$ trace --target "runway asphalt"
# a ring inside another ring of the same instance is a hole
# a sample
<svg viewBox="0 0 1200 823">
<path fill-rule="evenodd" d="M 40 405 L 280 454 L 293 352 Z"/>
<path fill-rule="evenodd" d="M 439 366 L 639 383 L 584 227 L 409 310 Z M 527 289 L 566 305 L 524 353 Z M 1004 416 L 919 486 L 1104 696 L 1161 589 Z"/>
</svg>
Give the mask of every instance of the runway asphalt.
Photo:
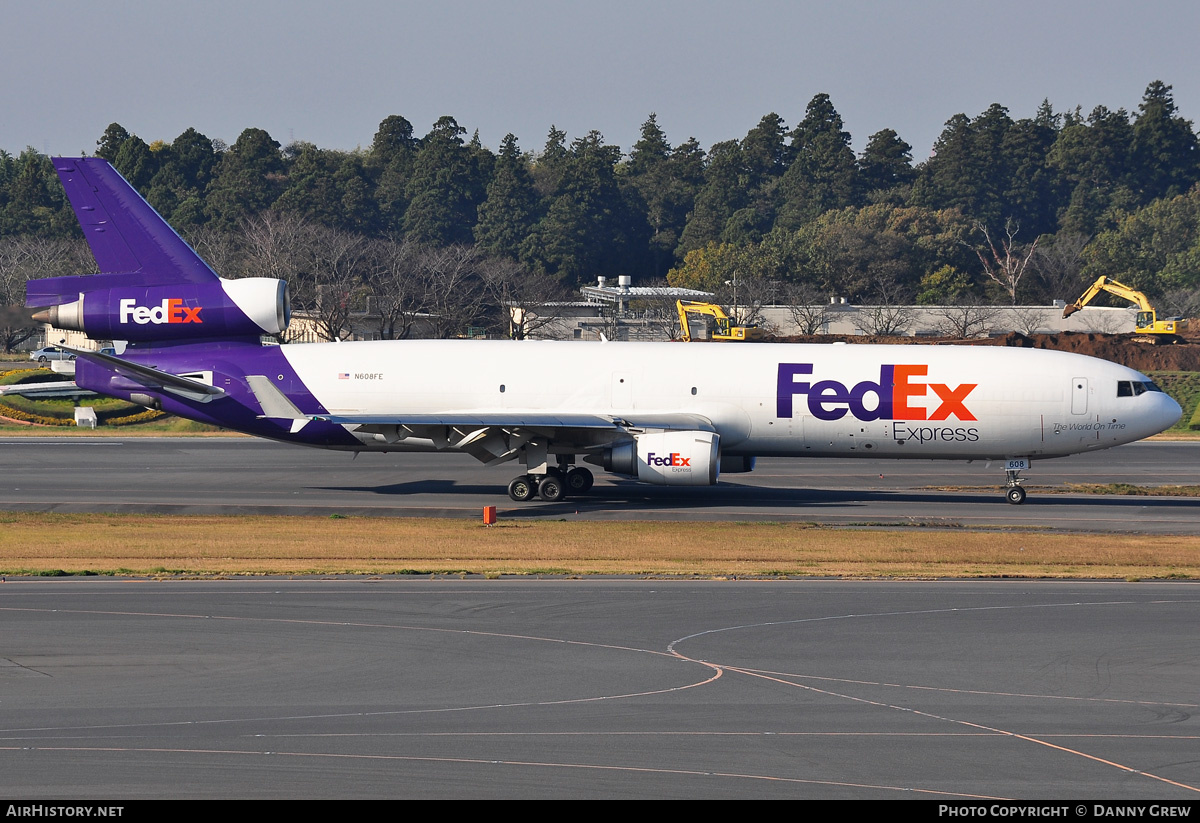
<svg viewBox="0 0 1200 823">
<path fill-rule="evenodd" d="M 6 799 L 271 798 L 851 798 L 953 800 L 1113 799 L 1195 803 L 1200 791 L 1196 756 L 1200 699 L 1200 591 L 1195 583 L 712 581 L 375 579 L 158 582 L 99 579 L 10 580 L 0 585 L 0 792 Z"/>
<path fill-rule="evenodd" d="M 502 516 L 595 519 L 737 520 L 804 521 L 835 525 L 1017 526 L 1089 531 L 1200 534 L 1200 499 L 1047 494 L 1073 483 L 1200 484 L 1200 442 L 1147 442 L 1057 460 L 1036 461 L 1027 473 L 1030 496 L 1022 506 L 1009 505 L 1002 496 L 1003 470 L 983 463 L 845 459 L 761 459 L 753 474 L 724 474 L 716 487 L 692 488 L 654 487 L 601 472 L 590 494 L 558 503 L 513 503 L 506 494 L 507 481 L 519 471 L 515 463 L 487 469 L 463 454 L 365 454 L 359 457 L 243 438 L 21 438 L 0 439 L 0 508 L 10 510 L 284 514 L 478 517 L 483 506 L 497 505 Z"/>
</svg>

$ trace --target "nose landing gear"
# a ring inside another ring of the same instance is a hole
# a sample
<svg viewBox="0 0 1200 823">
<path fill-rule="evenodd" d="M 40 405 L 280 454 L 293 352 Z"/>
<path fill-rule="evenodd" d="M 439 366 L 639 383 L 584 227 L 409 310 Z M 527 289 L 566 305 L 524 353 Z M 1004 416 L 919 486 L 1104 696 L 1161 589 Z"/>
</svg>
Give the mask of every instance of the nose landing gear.
<svg viewBox="0 0 1200 823">
<path fill-rule="evenodd" d="M 1015 505 L 1021 504 L 1025 501 L 1027 494 L 1023 487 L 1024 479 L 1020 477 L 1020 472 L 1029 467 L 1031 461 L 1026 458 L 1021 459 L 1011 459 L 1006 461 L 1006 498 L 1009 503 Z"/>
</svg>

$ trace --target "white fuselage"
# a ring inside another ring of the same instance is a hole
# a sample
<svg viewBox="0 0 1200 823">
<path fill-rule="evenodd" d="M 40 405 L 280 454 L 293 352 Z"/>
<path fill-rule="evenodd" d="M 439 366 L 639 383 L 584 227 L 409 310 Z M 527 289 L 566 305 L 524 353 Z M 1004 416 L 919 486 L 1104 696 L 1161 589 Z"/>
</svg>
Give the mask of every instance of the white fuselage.
<svg viewBox="0 0 1200 823">
<path fill-rule="evenodd" d="M 1061 456 L 1135 441 L 1167 428 L 1179 418 L 1180 407 L 1160 390 L 1129 392 L 1118 383 L 1148 385 L 1147 378 L 1132 369 L 1090 357 L 1060 352 L 985 346 L 895 346 L 848 344 L 766 344 L 503 341 L 383 341 L 284 346 L 284 355 L 302 381 L 331 414 L 391 415 L 469 412 L 518 416 L 523 412 L 602 415 L 618 419 L 691 414 L 712 422 L 724 455 L 797 456 L 804 455 L 958 459 Z M 435 446 L 411 440 L 399 444 L 373 443 L 367 437 L 363 448 L 416 449 Z"/>
</svg>

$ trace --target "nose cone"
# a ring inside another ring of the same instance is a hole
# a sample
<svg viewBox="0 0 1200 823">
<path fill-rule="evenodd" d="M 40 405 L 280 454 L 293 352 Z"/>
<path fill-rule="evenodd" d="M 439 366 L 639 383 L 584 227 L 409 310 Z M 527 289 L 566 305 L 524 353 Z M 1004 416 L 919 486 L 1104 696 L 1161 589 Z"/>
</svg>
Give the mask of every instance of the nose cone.
<svg viewBox="0 0 1200 823">
<path fill-rule="evenodd" d="M 1164 392 L 1154 392 L 1155 400 L 1155 406 L 1151 413 L 1151 419 L 1155 434 L 1163 431 L 1174 425 L 1182 417 L 1182 409 L 1176 401 Z"/>
</svg>

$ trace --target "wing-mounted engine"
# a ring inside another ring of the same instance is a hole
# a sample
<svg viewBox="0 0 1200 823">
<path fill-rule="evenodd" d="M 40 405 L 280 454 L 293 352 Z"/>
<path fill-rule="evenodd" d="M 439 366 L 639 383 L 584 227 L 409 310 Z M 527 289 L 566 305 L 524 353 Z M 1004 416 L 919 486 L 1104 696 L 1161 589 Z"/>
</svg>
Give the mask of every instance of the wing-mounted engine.
<svg viewBox="0 0 1200 823">
<path fill-rule="evenodd" d="M 33 318 L 58 328 L 83 332 L 93 339 L 115 339 L 137 342 L 182 340 L 221 337 L 256 337 L 263 334 L 278 334 L 286 328 L 290 319 L 290 308 L 286 281 L 267 278 L 251 278 L 232 280 L 214 278 L 208 282 L 145 286 L 112 284 L 120 281 L 120 274 L 55 278 L 54 289 L 42 289 L 48 302 L 74 292 L 78 299 L 62 302 L 36 314 Z M 36 305 L 39 282 L 30 283 L 27 304 Z"/>
<path fill-rule="evenodd" d="M 644 482 L 661 485 L 712 485 L 717 482 L 720 466 L 718 433 L 704 431 L 672 431 L 636 435 L 633 441 L 617 445 L 605 451 L 602 457 L 602 464 L 606 470 L 619 474 L 634 476 Z"/>
</svg>

